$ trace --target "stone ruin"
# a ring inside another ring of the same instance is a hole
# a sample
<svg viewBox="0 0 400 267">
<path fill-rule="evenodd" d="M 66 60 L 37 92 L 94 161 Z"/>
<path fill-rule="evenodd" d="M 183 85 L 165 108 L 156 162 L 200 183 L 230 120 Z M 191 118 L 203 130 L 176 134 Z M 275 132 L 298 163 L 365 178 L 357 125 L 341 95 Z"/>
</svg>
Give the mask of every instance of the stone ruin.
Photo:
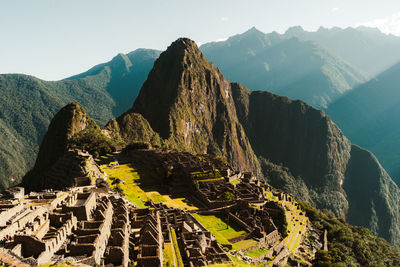
<svg viewBox="0 0 400 267">
<path fill-rule="evenodd" d="M 96 178 L 100 178 L 105 179 L 104 174 L 100 170 L 94 160 L 91 154 L 85 151 L 77 149 L 69 149 L 63 156 L 59 158 L 53 166 L 44 174 L 41 187 L 42 188 L 63 189 L 69 187 L 76 186 L 91 185 Z"/>
<path fill-rule="evenodd" d="M 172 242 L 171 235 L 175 234 L 179 248 L 183 263 L 186 266 L 204 266 L 219 263 L 228 263 L 232 261 L 230 259 L 208 230 L 191 215 L 190 212 L 168 207 L 161 203 L 154 203 L 150 200 L 149 205 L 157 211 L 159 215 L 161 223 L 162 234 L 166 243 L 167 244 Z M 171 232 L 173 228 L 174 233 Z"/>
<path fill-rule="evenodd" d="M 31 193 L 19 199 L 4 198 L 0 199 L 0 245 L 17 262 L 31 266 L 53 262 L 61 263 L 66 259 L 71 260 L 77 264 L 117 266 L 127 266 L 131 264 L 139 266 L 163 266 L 163 250 L 166 245 L 171 245 L 171 229 L 174 229 L 180 252 L 185 266 L 201 266 L 216 263 L 230 262 L 230 259 L 207 230 L 191 216 L 188 212 L 177 209 L 172 209 L 161 204 L 149 203 L 150 208 L 138 208 L 117 194 L 110 192 L 106 194 L 97 192 L 95 186 L 74 187 L 64 191 L 55 191 L 49 190 L 37 193 Z"/>
<path fill-rule="evenodd" d="M 141 162 L 157 172 L 156 178 L 161 185 L 169 186 L 171 193 L 177 193 L 182 192 L 191 193 L 201 202 L 209 208 L 214 208 L 221 207 L 232 204 L 237 200 L 245 200 L 254 203 L 261 203 L 265 201 L 263 190 L 264 183 L 260 182 L 251 172 L 233 172 L 231 168 L 220 159 L 209 155 L 196 155 L 186 152 L 155 150 L 125 150 L 120 157 L 121 162 Z M 234 196 L 234 200 L 227 200 L 222 197 L 225 192 L 228 192 Z"/>
<path fill-rule="evenodd" d="M 189 211 L 168 207 L 162 203 L 146 202 L 148 208 L 138 208 L 116 193 L 111 192 L 104 175 L 88 153 L 78 150 L 71 150 L 47 172 L 45 181 L 51 186 L 64 179 L 63 190 L 49 190 L 25 195 L 22 187 L 9 188 L 0 199 L 0 249 L 5 250 L 17 262 L 31 266 L 50 262 L 61 263 L 67 259 L 77 264 L 115 266 L 162 266 L 164 246 L 170 246 L 174 251 L 178 249 L 184 266 L 203 266 L 214 264 L 231 262 L 230 258 L 207 229 L 193 217 Z M 184 152 L 153 150 L 125 151 L 122 158 L 129 162 L 133 158 L 153 165 L 162 185 L 169 185 L 172 191 L 182 187 L 206 207 L 195 212 L 222 213 L 246 231 L 247 233 L 228 241 L 234 243 L 246 239 L 254 239 L 258 243 L 247 250 L 262 247 L 271 248 L 265 257 L 273 258 L 274 263 L 282 263 L 288 257 L 289 253 L 274 222 L 276 215 L 280 210 L 266 201 L 264 190 L 265 184 L 259 181 L 249 172 L 235 172 L 227 165 L 220 160 L 208 155 L 195 155 Z M 271 191 L 280 201 L 290 201 L 292 197 L 281 192 Z M 228 191 L 235 199 L 224 199 L 220 197 Z"/>
</svg>

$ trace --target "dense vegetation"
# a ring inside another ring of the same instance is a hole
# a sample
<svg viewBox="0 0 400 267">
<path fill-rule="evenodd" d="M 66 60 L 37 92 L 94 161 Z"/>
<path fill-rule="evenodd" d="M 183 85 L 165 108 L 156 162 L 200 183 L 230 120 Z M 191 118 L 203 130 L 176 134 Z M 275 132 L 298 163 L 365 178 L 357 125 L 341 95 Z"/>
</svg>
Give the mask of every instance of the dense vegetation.
<svg viewBox="0 0 400 267">
<path fill-rule="evenodd" d="M 345 267 L 350 266 L 400 266 L 400 251 L 391 247 L 384 239 L 372 235 L 368 229 L 363 227 L 350 225 L 346 223 L 341 219 L 336 218 L 331 211 L 321 211 L 316 209 L 306 202 L 299 202 L 316 229 L 328 231 L 328 251 L 319 251 L 314 262 L 315 266 L 341 266 Z"/>
<path fill-rule="evenodd" d="M 119 55 L 110 62 L 96 66 L 87 72 L 65 80 L 57 81 L 44 81 L 31 76 L 14 74 L 0 75 L 0 104 L 1 108 L 0 113 L 0 189 L 19 182 L 26 171 L 33 166 L 35 157 L 40 143 L 54 114 L 62 107 L 69 102 L 77 102 L 86 108 L 91 117 L 97 121 L 100 125 L 104 125 L 108 120 L 127 110 L 132 104 L 154 61 L 159 55 L 158 51 L 141 49 L 125 55 Z"/>
<path fill-rule="evenodd" d="M 100 156 L 100 155 L 104 155 L 113 152 L 114 148 L 122 143 L 122 141 L 112 139 L 102 134 L 100 127 L 92 128 L 88 128 L 74 135 L 69 141 L 69 146 L 72 148 L 77 148 L 82 149 L 87 151 L 91 154 L 96 158 Z"/>
</svg>

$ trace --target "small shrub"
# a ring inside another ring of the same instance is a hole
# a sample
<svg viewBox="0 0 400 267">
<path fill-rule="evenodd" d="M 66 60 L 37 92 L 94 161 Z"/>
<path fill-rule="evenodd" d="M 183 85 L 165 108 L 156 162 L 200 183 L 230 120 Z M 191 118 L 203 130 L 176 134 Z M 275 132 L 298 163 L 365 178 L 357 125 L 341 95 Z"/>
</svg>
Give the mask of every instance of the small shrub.
<svg viewBox="0 0 400 267">
<path fill-rule="evenodd" d="M 236 199 L 235 195 L 231 192 L 230 191 L 226 191 L 224 192 L 219 196 L 218 197 L 219 200 L 230 201 L 232 201 Z"/>
</svg>

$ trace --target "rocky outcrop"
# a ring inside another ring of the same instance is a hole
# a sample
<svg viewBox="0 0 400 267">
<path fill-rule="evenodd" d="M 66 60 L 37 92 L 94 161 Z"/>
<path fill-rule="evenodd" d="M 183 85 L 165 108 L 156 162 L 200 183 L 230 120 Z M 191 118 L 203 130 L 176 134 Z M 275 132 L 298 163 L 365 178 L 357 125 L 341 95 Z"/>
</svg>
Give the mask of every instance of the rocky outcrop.
<svg viewBox="0 0 400 267">
<path fill-rule="evenodd" d="M 221 72 L 205 59 L 195 43 L 188 39 L 181 38 L 176 41 L 164 52 L 160 55 L 142 88 L 132 108 L 128 113 L 140 113 L 147 119 L 151 126 L 169 145 L 178 149 L 198 153 L 209 153 L 223 156 L 236 168 L 242 170 L 251 170 L 256 173 L 260 173 L 260 168 L 243 128 L 237 119 L 235 106 L 233 101 L 230 83 L 224 77 Z"/>
<path fill-rule="evenodd" d="M 38 156 L 35 163 L 35 169 L 40 170 L 49 168 L 59 157 L 63 155 L 67 147 L 68 140 L 77 133 L 89 127 L 97 127 L 96 123 L 87 115 L 85 110 L 76 103 L 70 103 L 61 109 L 53 118 L 45 135 L 39 150 Z"/>
<path fill-rule="evenodd" d="M 127 144 L 134 142 L 146 142 L 151 144 L 154 146 L 161 146 L 161 140 L 158 134 L 155 132 L 153 130 L 146 119 L 140 114 L 136 113 L 126 113 L 115 119 L 110 120 L 103 130 L 103 134 L 104 133 L 112 138 L 116 139 L 120 138 Z"/>
<path fill-rule="evenodd" d="M 85 110 L 76 103 L 70 103 L 64 107 L 56 114 L 52 120 L 41 144 L 34 168 L 23 177 L 23 185 L 29 189 L 41 187 L 39 186 L 43 184 L 43 174 L 49 170 L 64 154 L 67 150 L 68 146 L 68 141 L 76 134 L 88 128 L 98 128 L 97 124 L 86 114 Z"/>
</svg>

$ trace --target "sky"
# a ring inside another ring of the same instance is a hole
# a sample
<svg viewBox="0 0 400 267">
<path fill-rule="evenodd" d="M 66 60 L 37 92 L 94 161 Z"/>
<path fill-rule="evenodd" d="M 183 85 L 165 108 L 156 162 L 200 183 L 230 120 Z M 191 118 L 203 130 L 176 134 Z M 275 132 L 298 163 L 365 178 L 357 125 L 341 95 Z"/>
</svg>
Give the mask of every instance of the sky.
<svg viewBox="0 0 400 267">
<path fill-rule="evenodd" d="M 315 31 L 321 26 L 329 28 L 336 26 L 344 28 L 349 26 L 366 25 L 380 28 L 383 32 L 400 35 L 400 0 L 249 0 L 245 1 L 233 0 L 113 0 L 0 0 L 0 73 L 22 73 L 32 75 L 45 80 L 59 80 L 85 71 L 97 64 L 108 61 L 118 53 L 127 53 L 138 48 L 166 49 L 171 42 L 180 37 L 189 37 L 199 44 L 222 39 L 244 32 L 253 26 L 264 32 L 278 31 L 282 33 L 291 26 L 300 25 L 306 30 Z"/>
</svg>

